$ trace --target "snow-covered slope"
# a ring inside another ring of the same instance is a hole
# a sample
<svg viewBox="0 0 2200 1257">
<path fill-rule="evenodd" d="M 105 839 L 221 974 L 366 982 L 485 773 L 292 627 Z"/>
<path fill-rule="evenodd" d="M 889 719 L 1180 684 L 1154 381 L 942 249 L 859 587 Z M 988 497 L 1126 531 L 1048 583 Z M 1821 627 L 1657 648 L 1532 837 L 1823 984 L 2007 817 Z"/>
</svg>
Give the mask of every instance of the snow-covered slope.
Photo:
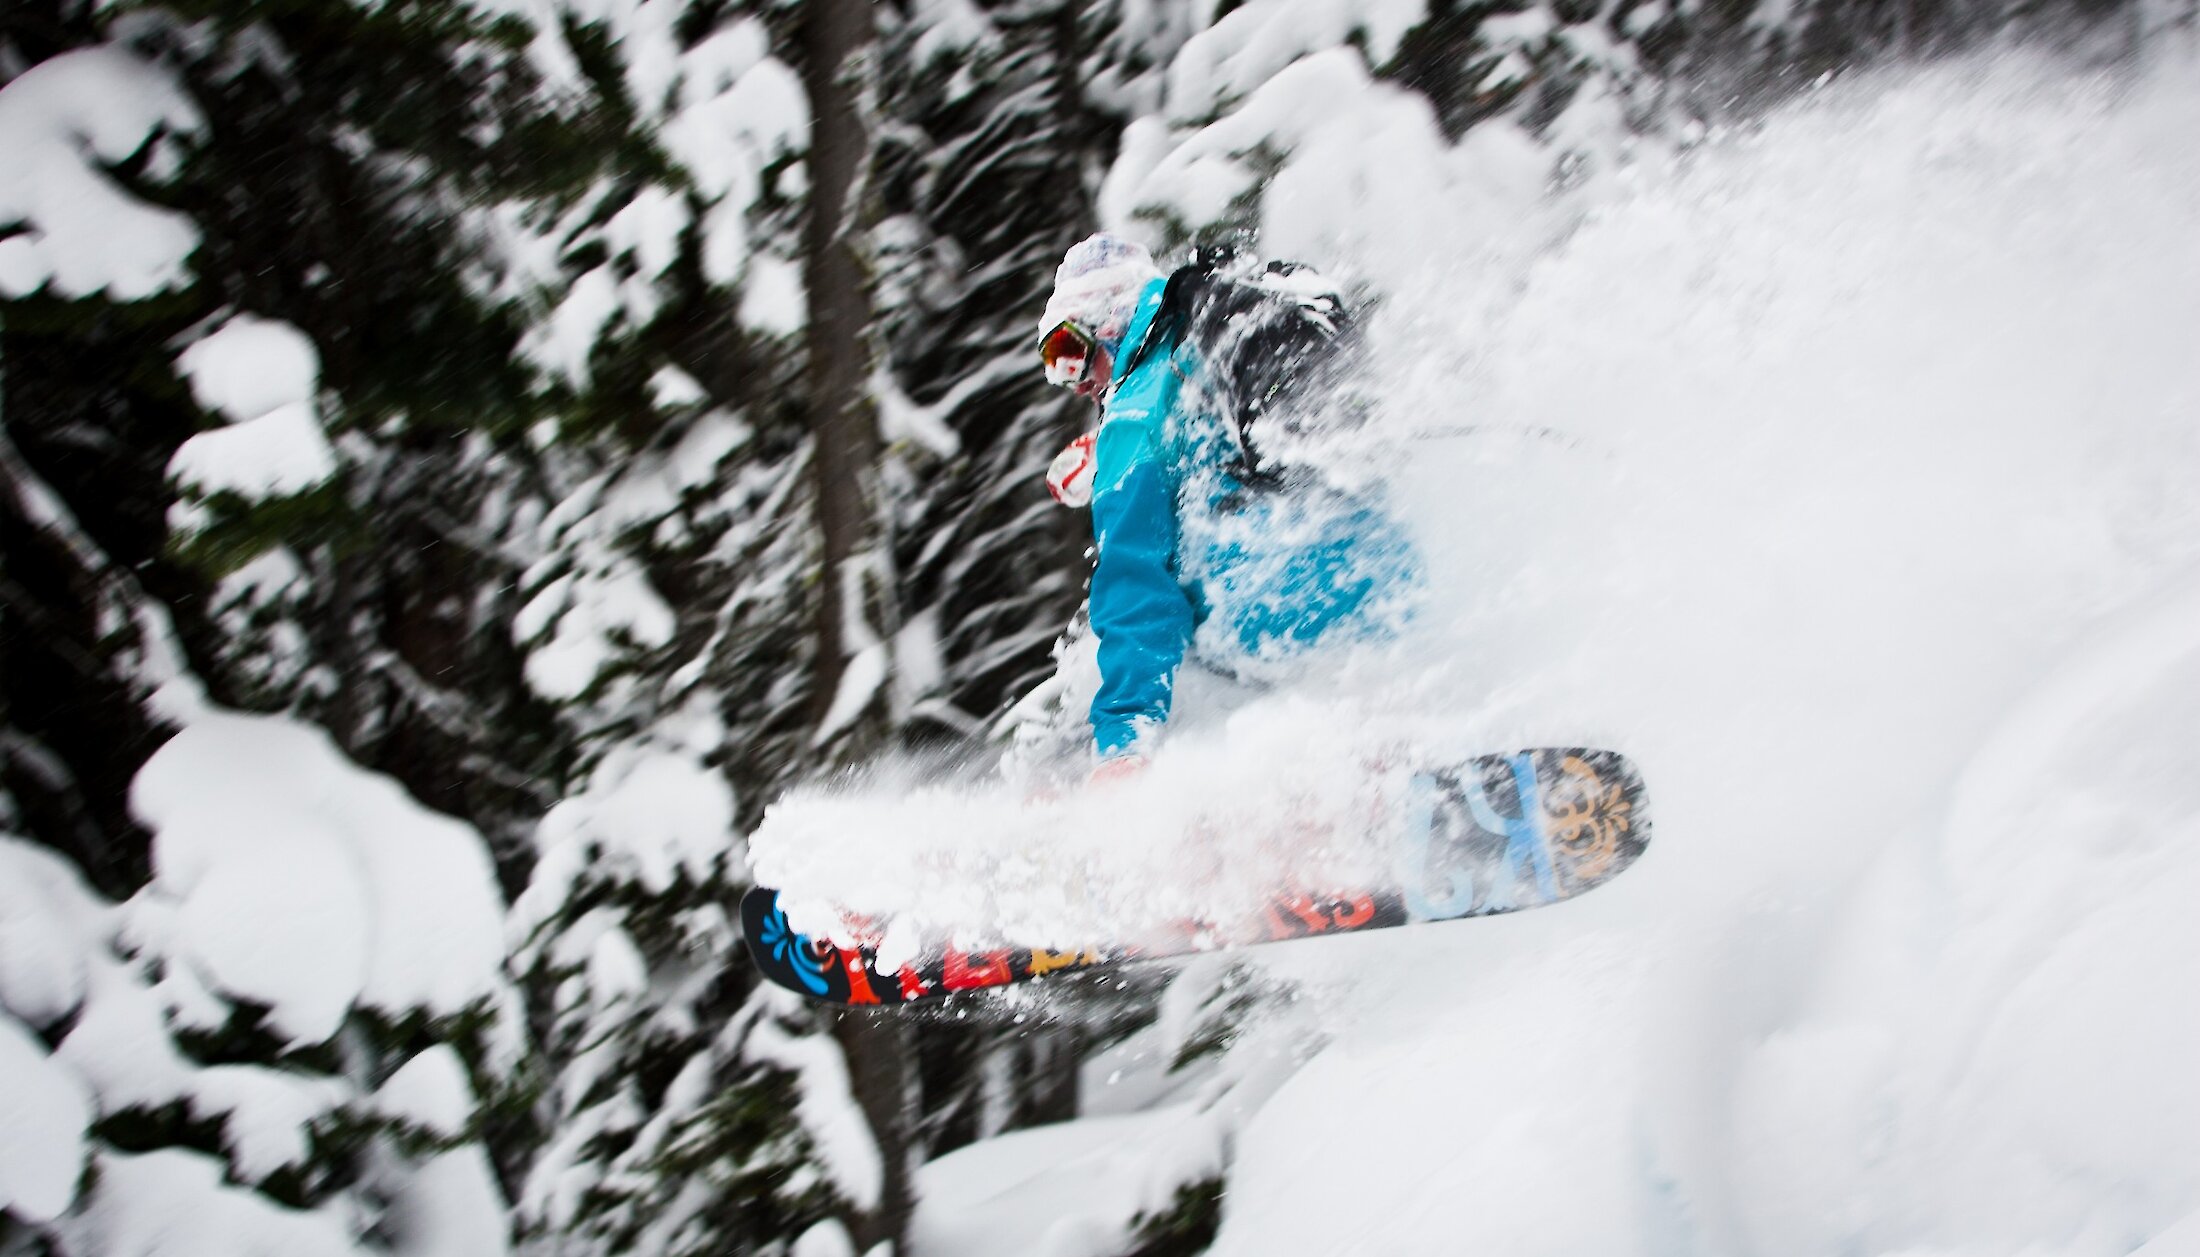
<svg viewBox="0 0 2200 1257">
<path fill-rule="evenodd" d="M 1393 431 L 1420 428 L 1402 485 L 1445 595 L 1417 632 L 1418 663 L 1360 688 L 1357 703 L 1432 698 L 1480 744 L 1612 743 L 1640 760 L 1655 798 L 1658 842 L 1636 870 L 1583 900 L 1518 917 L 1260 950 L 1250 962 L 1299 991 L 1255 1020 L 1234 1055 L 1316 1035 L 1285 1070 L 1235 1089 L 1218 1254 L 2109 1254 L 2135 1251 L 2200 1208 L 2200 816 L 2200 163 L 2200 63 L 2169 53 L 2136 84 L 2026 59 L 1946 66 L 1827 88 L 1754 128 L 1594 177 L 1549 204 L 1452 223 L 1426 205 L 1349 207 L 1394 232 L 1366 268 L 1398 295 L 1385 316 Z M 1092 1228 L 1061 1220 L 1044 1252 L 1092 1252 Z M 1411 275 L 1382 272 L 1405 244 L 1422 259 Z"/>
<path fill-rule="evenodd" d="M 2125 1253 L 2200 1205 L 2200 934 L 2186 906 L 2200 883 L 2200 187 L 2200 87 L 2188 62 L 2132 91 L 2034 66 L 1959 67 L 1833 91 L 1607 198 L 1502 301 L 1429 334 L 1464 370 L 1428 373 L 1414 398 L 1446 419 L 1553 428 L 1566 435 L 1442 461 L 1423 519 L 1445 529 L 1451 685 L 1493 744 L 1588 734 L 1634 752 L 1651 780 L 1661 830 L 1651 858 L 1603 893 L 1518 919 L 1271 953 L 1260 962 L 1306 982 L 1332 1040 L 1242 1130 L 1217 1252 L 1876 1253 Z M 1458 280 L 1479 291 L 1498 278 L 1466 265 Z"/>
</svg>

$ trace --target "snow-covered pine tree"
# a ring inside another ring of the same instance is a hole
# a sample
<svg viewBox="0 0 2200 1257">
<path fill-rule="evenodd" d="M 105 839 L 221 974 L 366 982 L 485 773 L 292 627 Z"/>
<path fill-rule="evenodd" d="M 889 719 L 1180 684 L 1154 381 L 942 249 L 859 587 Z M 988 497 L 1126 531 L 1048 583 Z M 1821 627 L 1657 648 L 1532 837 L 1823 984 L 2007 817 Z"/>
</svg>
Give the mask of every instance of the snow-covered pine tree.
<svg viewBox="0 0 2200 1257">
<path fill-rule="evenodd" d="M 32 1115 L 11 1143 L 0 1245 L 75 1253 L 352 1253 L 417 1245 L 431 1233 L 489 1253 L 504 1249 L 504 1203 L 480 1138 L 480 1100 L 517 1062 L 517 1003 L 502 980 L 495 875 L 479 831 L 427 811 L 298 720 L 218 708 L 240 690 L 200 572 L 167 556 L 167 479 L 222 477 L 222 491 L 279 507 L 328 481 L 317 355 L 295 327 L 220 309 L 220 261 L 197 209 L 219 190 L 217 120 L 168 38 L 169 14 L 16 6 L 0 52 L 0 140 L 14 156 L 0 185 L 0 428 L 11 649 L 7 664 L 7 838 L 0 842 L 0 1037 L 7 1038 L 9 1113 Z M 197 436 L 213 413 L 232 423 Z"/>
<path fill-rule="evenodd" d="M 74 1251 L 132 1251 L 156 1225 L 179 1251 L 354 1252 L 445 1237 L 490 1253 L 504 1247 L 503 1205 L 482 1146 L 480 1096 L 516 1068 L 521 1018 L 500 973 L 497 883 L 479 832 L 423 810 L 294 718 L 242 716 L 205 702 L 289 711 L 342 726 L 360 755 L 432 784 L 506 782 L 441 803 L 491 822 L 527 772 L 493 768 L 528 742 L 492 725 L 496 687 L 374 679 L 456 672 L 461 662 L 435 655 L 424 623 L 473 601 L 450 586 L 467 565 L 430 570 L 413 557 L 461 527 L 469 507 L 417 450 L 397 466 L 440 492 L 414 492 L 407 540 L 369 559 L 381 518 L 372 475 L 395 462 L 372 435 L 334 444 L 332 429 L 368 433 L 444 402 L 447 432 L 510 415 L 509 372 L 465 370 L 468 357 L 498 362 L 511 338 L 491 308 L 465 297 L 446 205 L 494 169 L 483 144 L 431 134 L 396 101 L 466 119 L 495 99 L 480 79 L 512 66 L 485 23 L 447 5 L 384 19 L 347 8 L 265 15 L 57 3 L 11 6 L 0 52 L 0 131 L 15 155 L 0 205 L 8 234 L 0 410 L 7 437 L 9 611 L 39 631 L 9 634 L 7 809 L 29 843 L 10 840 L 7 1010 L 76 1116 L 48 1127 L 57 1175 L 39 1206 L 11 1213 Z M 169 530 L 176 484 L 194 499 Z M 38 849 L 65 852 L 93 885 Z M 485 461 L 478 445 L 450 465 Z"/>
<path fill-rule="evenodd" d="M 30 846 L 11 854 L 10 884 L 40 892 L 5 904 L 12 1058 L 46 1062 L 10 1074 L 76 1100 L 46 1114 L 55 1174 L 9 1215 L 79 1251 L 132 1251 L 148 1208 L 191 1209 L 197 1229 L 162 1238 L 186 1251 L 503 1250 L 509 1227 L 478 1136 L 490 1132 L 511 1167 L 531 1160 L 540 1128 L 476 1101 L 476 1086 L 509 1087 L 524 1047 L 518 999 L 499 980 L 498 894 L 479 834 L 424 812 L 293 719 L 226 715 L 197 695 L 322 722 L 353 752 L 499 837 L 507 878 L 523 877 L 534 851 L 513 842 L 555 797 L 563 731 L 523 686 L 511 630 L 545 492 L 534 419 L 573 394 L 532 392 L 484 240 L 499 223 L 475 204 L 523 199 L 553 217 L 576 179 L 613 155 L 535 84 L 527 31 L 449 4 L 317 9 L 166 6 L 10 8 L 0 126 L 23 161 L 5 191 L 7 428 L 8 568 L 36 577 L 9 606 L 45 629 L 39 649 L 9 660 L 8 811 L 34 841 L 72 854 L 122 906 L 111 908 Z M 243 843 L 257 833 L 320 855 Z M 16 663 L 62 665 L 31 683 Z"/>
<path fill-rule="evenodd" d="M 522 351 L 568 391 L 573 406 L 544 442 L 543 468 L 555 505 L 534 526 L 533 561 L 519 581 L 526 604 L 509 629 L 525 653 L 525 676 L 579 752 L 568 785 L 533 837 L 540 858 L 510 924 L 542 1039 L 544 1091 L 537 1112 L 550 1141 L 528 1170 L 518 1204 L 529 1250 L 556 1254 L 780 1252 L 800 1235 L 847 1238 L 899 1227 L 893 1129 L 858 1106 L 864 1079 L 820 1016 L 750 981 L 728 913 L 744 877 L 737 838 L 780 787 L 876 737 L 880 721 L 861 671 L 874 619 L 841 619 L 844 587 L 866 570 L 868 446 L 820 424 L 822 392 L 860 404 L 860 381 L 819 384 L 809 334 L 818 308 L 802 279 L 820 242 L 803 236 L 821 194 L 819 85 L 804 73 L 814 31 L 772 6 L 594 6 L 540 32 L 652 157 L 611 173 L 560 213 L 517 203 L 489 215 L 507 256 L 538 261 L 512 278 L 534 315 Z M 853 488 L 854 496 L 827 537 L 825 496 Z M 864 316 L 860 294 L 846 348 L 862 353 Z"/>
</svg>

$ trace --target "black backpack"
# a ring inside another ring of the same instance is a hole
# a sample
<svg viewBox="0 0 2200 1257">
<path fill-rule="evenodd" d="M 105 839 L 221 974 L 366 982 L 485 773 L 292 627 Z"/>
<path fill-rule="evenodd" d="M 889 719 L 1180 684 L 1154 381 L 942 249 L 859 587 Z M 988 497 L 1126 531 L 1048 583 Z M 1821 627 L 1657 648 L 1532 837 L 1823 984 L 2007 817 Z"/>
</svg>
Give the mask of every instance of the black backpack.
<svg viewBox="0 0 2200 1257">
<path fill-rule="evenodd" d="M 1262 441 L 1302 427 L 1321 412 L 1352 365 L 1356 343 L 1353 311 L 1333 284 L 1302 264 L 1272 260 L 1256 271 L 1238 264 L 1234 250 L 1227 245 L 1199 250 L 1170 276 L 1150 331 L 1132 355 L 1131 368 L 1156 352 L 1188 342 L 1199 351 L 1207 366 L 1218 410 L 1233 424 L 1240 458 L 1234 472 L 1248 484 L 1272 485 L 1285 479 L 1287 469 L 1271 450 L 1263 454 Z"/>
</svg>

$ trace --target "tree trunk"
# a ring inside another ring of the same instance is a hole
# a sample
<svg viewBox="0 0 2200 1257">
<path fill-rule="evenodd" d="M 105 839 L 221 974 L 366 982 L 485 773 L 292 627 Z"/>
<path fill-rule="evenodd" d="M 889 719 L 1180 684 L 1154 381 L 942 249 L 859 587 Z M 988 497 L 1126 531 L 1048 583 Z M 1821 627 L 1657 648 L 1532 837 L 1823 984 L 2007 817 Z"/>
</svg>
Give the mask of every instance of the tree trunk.
<svg viewBox="0 0 2200 1257">
<path fill-rule="evenodd" d="M 810 212 L 802 230 L 809 309 L 806 337 L 812 452 L 810 465 L 821 545 L 815 723 L 822 723 L 838 696 L 852 653 L 883 634 L 888 591 L 880 567 L 887 553 L 873 494 L 879 445 L 867 384 L 872 365 L 870 288 L 862 250 L 870 143 L 865 128 L 867 67 L 874 37 L 870 0 L 817 0 L 803 9 L 800 39 L 804 81 L 811 107 Z M 877 1209 L 848 1221 L 858 1252 L 868 1253 L 884 1242 L 904 1252 L 911 1205 L 910 1066 L 905 1028 L 892 1018 L 841 1014 L 832 1031 L 847 1057 L 852 1089 L 880 1147 L 883 1177 Z M 875 695 L 864 718 L 848 721 L 826 750 L 848 759 L 877 744 Z"/>
<path fill-rule="evenodd" d="M 871 1215 L 849 1219 L 849 1230 L 858 1254 L 871 1254 L 878 1245 L 891 1241 L 893 1254 L 907 1252 L 907 1231 L 913 1204 L 913 1128 L 916 1110 L 911 1064 L 914 1051 L 908 1026 L 899 1013 L 857 1010 L 834 1012 L 833 1037 L 845 1053 L 852 1092 L 876 1138 L 881 1156 L 882 1176 L 879 1203 Z"/>
<path fill-rule="evenodd" d="M 801 36 L 805 83 L 813 114 L 809 163 L 811 208 L 803 230 L 809 312 L 806 339 L 813 448 L 811 472 L 822 545 L 822 578 L 818 607 L 817 717 L 821 719 L 834 701 L 852 652 L 870 629 L 864 621 L 877 582 L 856 567 L 879 550 L 878 517 L 870 497 L 878 443 L 866 385 L 871 366 L 869 287 L 862 252 L 863 174 L 869 151 L 864 116 L 862 57 L 869 55 L 873 32 L 869 0 L 821 0 L 804 8 Z"/>
</svg>

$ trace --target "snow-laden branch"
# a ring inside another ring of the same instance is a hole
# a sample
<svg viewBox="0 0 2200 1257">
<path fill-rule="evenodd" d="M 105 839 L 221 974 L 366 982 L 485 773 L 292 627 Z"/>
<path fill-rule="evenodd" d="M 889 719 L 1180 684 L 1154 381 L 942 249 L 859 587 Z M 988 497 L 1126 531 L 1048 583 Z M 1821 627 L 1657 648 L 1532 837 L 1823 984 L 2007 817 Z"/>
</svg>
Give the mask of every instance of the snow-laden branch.
<svg viewBox="0 0 2200 1257">
<path fill-rule="evenodd" d="M 26 229 L 0 241 L 0 293 L 21 297 L 51 284 L 62 296 L 83 297 L 105 292 L 122 301 L 143 298 L 186 283 L 185 262 L 199 244 L 199 231 L 186 215 L 150 206 L 125 192 L 96 167 L 126 162 L 165 132 L 195 135 L 204 129 L 203 119 L 181 88 L 164 70 L 118 47 L 104 46 L 63 53 L 31 68 L 0 89 L 0 225 Z"/>
<path fill-rule="evenodd" d="M 946 419 L 977 393 L 1034 369 L 1034 360 L 1022 354 L 1000 354 L 967 375 L 934 402 L 927 404 L 917 403 L 900 386 L 890 369 L 882 362 L 873 372 L 869 385 L 878 410 L 881 437 L 890 445 L 910 440 L 942 459 L 953 458 L 961 452 L 961 440 Z"/>
</svg>

